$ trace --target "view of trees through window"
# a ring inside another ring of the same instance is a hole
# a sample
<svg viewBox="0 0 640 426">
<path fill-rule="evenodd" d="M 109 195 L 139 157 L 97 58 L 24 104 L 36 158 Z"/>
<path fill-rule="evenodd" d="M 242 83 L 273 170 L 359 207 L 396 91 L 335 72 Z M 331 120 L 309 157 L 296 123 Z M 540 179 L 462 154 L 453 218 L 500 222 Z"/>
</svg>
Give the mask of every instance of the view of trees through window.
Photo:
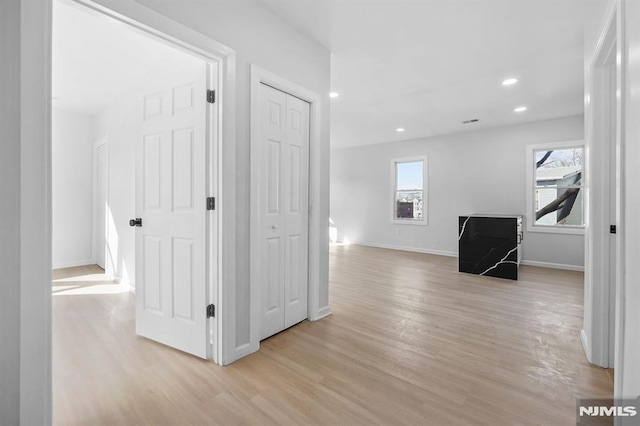
<svg viewBox="0 0 640 426">
<path fill-rule="evenodd" d="M 546 149 L 534 151 L 535 171 L 535 188 L 534 195 L 535 225 L 567 225 L 580 226 L 584 225 L 583 214 L 583 193 L 582 188 L 583 178 L 583 157 L 584 151 L 582 147 L 576 147 L 556 150 Z"/>
</svg>

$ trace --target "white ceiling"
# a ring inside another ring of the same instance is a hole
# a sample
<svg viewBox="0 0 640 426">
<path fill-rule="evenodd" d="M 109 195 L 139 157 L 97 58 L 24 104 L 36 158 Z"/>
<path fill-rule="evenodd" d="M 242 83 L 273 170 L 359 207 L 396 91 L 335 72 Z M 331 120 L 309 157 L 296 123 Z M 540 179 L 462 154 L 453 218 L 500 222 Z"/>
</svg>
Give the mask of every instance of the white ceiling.
<svg viewBox="0 0 640 426">
<path fill-rule="evenodd" d="M 331 101 L 331 146 L 336 148 L 416 138 L 574 115 L 583 113 L 583 7 L 588 0 L 257 0 L 261 4 L 308 36 L 332 51 L 332 89 L 341 95 Z M 520 83 L 504 88 L 500 83 L 508 77 L 517 77 Z M 517 114 L 512 110 L 521 105 L 529 107 L 526 112 Z M 481 122 L 464 125 L 461 121 L 475 118 Z M 407 129 L 402 133 L 395 132 L 398 126 Z"/>
<path fill-rule="evenodd" d="M 173 62 L 190 58 L 186 54 L 134 31 L 129 27 L 99 15 L 90 14 L 87 9 L 54 1 L 53 17 L 52 66 L 52 85 L 53 107 L 69 111 L 91 115 L 96 115 L 104 108 L 109 105 L 153 70 L 167 62 Z"/>
<path fill-rule="evenodd" d="M 588 0 L 256 0 L 263 6 L 332 52 L 332 89 L 341 95 L 331 101 L 331 147 L 336 148 L 410 139 L 580 114 L 583 110 L 583 6 Z M 53 60 L 53 85 L 54 107 L 95 115 L 168 57 L 185 54 L 132 31 L 122 31 L 122 25 L 56 1 L 54 5 Z M 507 77 L 517 77 L 520 83 L 504 88 L 500 82 Z M 512 110 L 522 104 L 529 108 L 519 115 Z M 475 118 L 481 122 L 464 125 L 461 121 Z M 398 126 L 407 129 L 402 133 L 395 132 Z"/>
</svg>

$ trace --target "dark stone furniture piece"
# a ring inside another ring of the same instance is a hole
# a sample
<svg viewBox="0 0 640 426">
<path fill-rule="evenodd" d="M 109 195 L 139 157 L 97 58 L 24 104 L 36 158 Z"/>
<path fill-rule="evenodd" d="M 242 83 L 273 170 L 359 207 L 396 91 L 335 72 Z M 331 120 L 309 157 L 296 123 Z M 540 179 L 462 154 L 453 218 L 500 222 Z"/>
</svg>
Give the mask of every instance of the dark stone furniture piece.
<svg viewBox="0 0 640 426">
<path fill-rule="evenodd" d="M 474 214 L 459 217 L 459 271 L 475 274 L 517 280 L 518 276 L 518 268 L 521 258 L 521 245 L 523 237 L 522 216 L 511 215 Z"/>
</svg>

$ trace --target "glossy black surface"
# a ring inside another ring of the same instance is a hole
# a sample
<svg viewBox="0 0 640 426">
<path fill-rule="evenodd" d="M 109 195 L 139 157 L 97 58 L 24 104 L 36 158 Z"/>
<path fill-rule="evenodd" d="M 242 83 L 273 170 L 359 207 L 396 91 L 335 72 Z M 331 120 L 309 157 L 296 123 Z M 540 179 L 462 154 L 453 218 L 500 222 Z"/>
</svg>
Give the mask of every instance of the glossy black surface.
<svg viewBox="0 0 640 426">
<path fill-rule="evenodd" d="M 518 276 L 518 260 L 519 226 L 521 219 L 517 217 L 480 216 L 459 216 L 459 271 L 475 274 L 511 279 L 516 280 Z"/>
</svg>

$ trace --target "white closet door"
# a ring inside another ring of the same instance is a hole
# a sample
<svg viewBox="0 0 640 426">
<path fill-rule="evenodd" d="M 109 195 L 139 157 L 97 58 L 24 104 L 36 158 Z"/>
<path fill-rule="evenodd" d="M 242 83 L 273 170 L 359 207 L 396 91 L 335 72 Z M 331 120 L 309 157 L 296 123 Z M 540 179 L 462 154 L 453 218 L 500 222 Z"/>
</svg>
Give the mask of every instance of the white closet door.
<svg viewBox="0 0 640 426">
<path fill-rule="evenodd" d="M 260 271 L 261 283 L 260 287 L 261 319 L 260 339 L 264 339 L 307 318 L 308 282 L 308 187 L 309 165 L 309 104 L 290 95 L 262 84 L 261 89 L 260 138 L 260 179 L 261 185 L 259 197 L 260 219 Z"/>
<path fill-rule="evenodd" d="M 142 226 L 136 228 L 136 332 L 140 335 L 203 358 L 207 357 L 206 280 L 206 91 L 207 64 L 197 61 L 168 66 L 146 81 L 146 89 L 141 101 L 142 134 L 138 142 L 136 172 L 136 216 L 142 220 Z"/>
</svg>

